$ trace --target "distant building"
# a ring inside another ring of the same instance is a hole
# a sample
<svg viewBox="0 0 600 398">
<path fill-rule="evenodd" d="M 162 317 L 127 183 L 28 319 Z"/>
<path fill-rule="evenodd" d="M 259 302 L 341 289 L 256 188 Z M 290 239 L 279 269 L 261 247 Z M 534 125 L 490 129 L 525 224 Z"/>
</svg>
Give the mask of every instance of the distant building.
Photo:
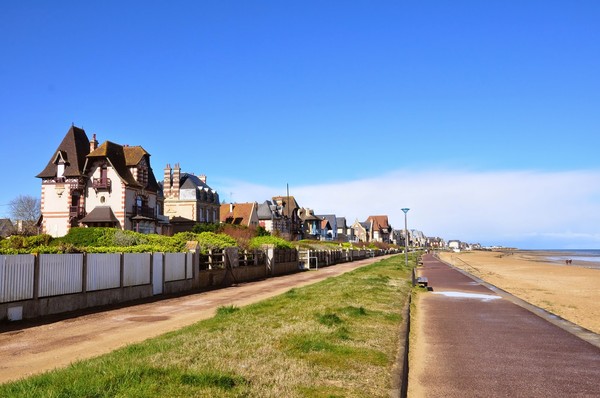
<svg viewBox="0 0 600 398">
<path fill-rule="evenodd" d="M 337 233 L 336 234 L 336 240 L 346 242 L 354 240 L 354 236 L 353 229 L 347 225 L 346 217 L 337 217 L 336 220 Z"/>
<path fill-rule="evenodd" d="M 324 215 L 315 215 L 326 222 L 328 223 L 322 223 L 322 240 L 337 240 L 338 232 L 337 220 L 335 214 L 326 214 Z M 326 225 L 329 224 L 329 227 Z"/>
<path fill-rule="evenodd" d="M 259 225 L 274 236 L 288 236 L 290 232 L 289 229 L 289 224 L 282 213 L 283 207 L 275 204 L 268 200 L 267 200 L 258 206 L 257 214 L 259 221 Z"/>
<path fill-rule="evenodd" d="M 285 224 L 284 230 L 289 232 L 283 232 L 281 236 L 286 239 L 291 240 L 295 240 L 302 239 L 303 235 L 303 223 L 299 216 L 300 207 L 294 197 L 295 196 L 276 196 L 272 198 L 273 204 L 279 208 Z"/>
<path fill-rule="evenodd" d="M 173 233 L 190 230 L 196 223 L 220 223 L 220 202 L 218 193 L 208 185 L 206 175 L 202 174 L 198 176 L 190 173 L 182 173 L 180 165 L 176 164 L 172 169 L 168 163 L 164 170 L 164 179 L 162 182 L 162 187 L 164 198 L 164 213 L 169 219 Z"/>
<path fill-rule="evenodd" d="M 352 224 L 351 229 L 353 230 L 354 240 L 352 241 L 359 242 L 369 242 L 370 236 L 370 223 L 366 222 L 359 222 L 358 219 Z"/>
<path fill-rule="evenodd" d="M 302 222 L 302 231 L 304 239 L 321 239 L 321 225 L 322 219 L 318 217 L 314 214 L 314 210 L 307 208 L 301 208 L 298 212 L 299 217 Z"/>
<path fill-rule="evenodd" d="M 222 204 L 220 208 L 220 222 L 223 223 L 237 225 L 242 225 L 247 227 L 256 228 L 259 226 L 258 209 L 258 204 L 255 202 L 248 203 Z"/>
<path fill-rule="evenodd" d="M 2 218 L 4 219 L 0 219 L 0 237 L 7 237 L 13 234 L 15 229 L 10 219 L 6 218 Z"/>
<path fill-rule="evenodd" d="M 423 232 L 422 231 L 413 229 L 412 231 L 411 229 L 412 246 L 415 247 L 425 247 L 427 244 L 427 238 Z"/>
<path fill-rule="evenodd" d="M 448 243 L 448 248 L 451 249 L 456 252 L 460 251 L 462 246 L 462 242 L 459 240 L 449 240 Z"/>
<path fill-rule="evenodd" d="M 380 215 L 376 216 L 369 216 L 366 222 L 370 223 L 370 241 L 389 243 L 391 242 L 392 227 L 389 223 L 387 215 Z"/>
</svg>

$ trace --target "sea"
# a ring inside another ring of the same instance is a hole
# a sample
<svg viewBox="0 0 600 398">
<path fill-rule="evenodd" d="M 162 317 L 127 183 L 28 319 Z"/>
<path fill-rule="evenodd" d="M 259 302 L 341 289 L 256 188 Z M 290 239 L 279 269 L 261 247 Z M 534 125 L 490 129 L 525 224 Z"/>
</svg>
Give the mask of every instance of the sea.
<svg viewBox="0 0 600 398">
<path fill-rule="evenodd" d="M 600 250 L 592 249 L 582 249 L 578 250 L 568 249 L 561 249 L 559 250 L 521 250 L 524 252 L 529 252 L 541 255 L 550 261 L 565 264 L 565 260 L 573 260 L 571 265 L 591 268 L 600 269 Z"/>
</svg>

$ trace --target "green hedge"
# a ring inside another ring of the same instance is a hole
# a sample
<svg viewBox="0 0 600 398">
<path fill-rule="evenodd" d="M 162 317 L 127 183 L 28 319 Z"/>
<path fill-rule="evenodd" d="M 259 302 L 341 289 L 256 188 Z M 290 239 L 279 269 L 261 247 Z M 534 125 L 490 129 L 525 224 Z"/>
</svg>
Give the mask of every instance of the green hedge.
<svg viewBox="0 0 600 398">
<path fill-rule="evenodd" d="M 250 242 L 250 248 L 255 249 L 259 248 L 263 245 L 273 245 L 277 248 L 284 248 L 291 249 L 295 247 L 289 242 L 281 238 L 273 236 L 259 236 L 254 238 Z"/>
</svg>

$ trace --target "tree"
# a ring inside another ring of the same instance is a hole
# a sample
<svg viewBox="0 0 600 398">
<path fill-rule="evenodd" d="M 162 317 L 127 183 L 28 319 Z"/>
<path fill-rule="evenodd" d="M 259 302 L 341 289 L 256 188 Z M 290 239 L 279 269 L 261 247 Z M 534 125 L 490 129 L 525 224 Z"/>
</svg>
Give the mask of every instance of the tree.
<svg viewBox="0 0 600 398">
<path fill-rule="evenodd" d="M 35 197 L 27 195 L 20 195 L 9 202 L 11 216 L 16 225 L 21 224 L 21 229 L 19 232 L 24 234 L 31 235 L 37 233 L 36 223 L 40 216 L 41 208 L 40 200 Z"/>
</svg>

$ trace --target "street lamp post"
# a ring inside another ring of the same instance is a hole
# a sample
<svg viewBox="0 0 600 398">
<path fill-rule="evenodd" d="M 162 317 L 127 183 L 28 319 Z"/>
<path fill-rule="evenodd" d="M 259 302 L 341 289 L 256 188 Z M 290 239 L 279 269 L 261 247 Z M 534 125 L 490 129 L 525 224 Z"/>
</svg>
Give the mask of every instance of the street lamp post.
<svg viewBox="0 0 600 398">
<path fill-rule="evenodd" d="M 405 258 L 406 266 L 408 269 L 408 241 L 407 222 L 407 212 L 411 209 L 407 208 L 403 208 L 401 209 L 404 213 L 405 223 Z"/>
</svg>

